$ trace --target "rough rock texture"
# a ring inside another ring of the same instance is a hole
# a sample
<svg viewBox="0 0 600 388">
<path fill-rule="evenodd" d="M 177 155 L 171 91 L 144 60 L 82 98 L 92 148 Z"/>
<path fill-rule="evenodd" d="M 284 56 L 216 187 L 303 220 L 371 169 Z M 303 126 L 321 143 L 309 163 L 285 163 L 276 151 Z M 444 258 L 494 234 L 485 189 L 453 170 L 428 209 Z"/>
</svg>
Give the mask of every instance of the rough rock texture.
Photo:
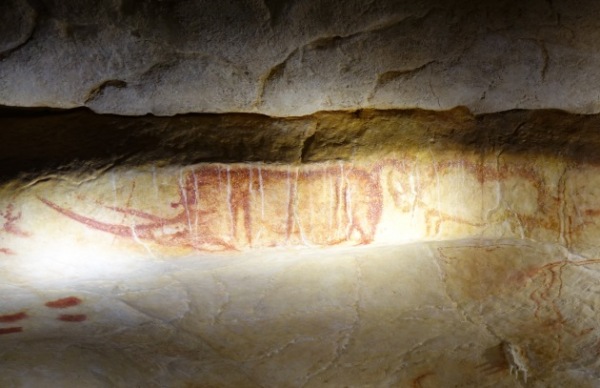
<svg viewBox="0 0 600 388">
<path fill-rule="evenodd" d="M 0 5 L 0 387 L 595 387 L 600 379 L 599 285 L 600 255 L 600 110 L 599 1 L 349 0 L 190 0 L 5 0 Z"/>
<path fill-rule="evenodd" d="M 545 156 L 575 163 L 600 163 L 600 138 L 596 130 L 600 125 L 600 115 L 577 115 L 555 110 L 533 111 L 518 110 L 493 114 L 475 115 L 462 108 L 441 112 L 418 110 L 400 110 L 339 112 L 319 112 L 312 115 L 289 118 L 274 118 L 253 114 L 198 114 L 169 117 L 129 117 L 95 114 L 85 109 L 58 111 L 3 108 L 0 112 L 0 180 L 6 180 L 28 173 L 28 179 L 69 171 L 86 171 L 114 167 L 189 165 L 203 162 L 240 163 L 238 162 L 301 164 L 339 160 L 351 163 L 354 158 L 375 159 L 405 152 L 430 155 L 451 150 L 457 153 L 519 155 L 523 157 Z"/>
<path fill-rule="evenodd" d="M 278 116 L 298 116 L 322 110 L 350 110 L 360 108 L 417 108 L 443 110 L 465 105 L 475 113 L 520 109 L 558 108 L 581 113 L 600 113 L 598 94 L 600 60 L 596 54 L 600 48 L 597 23 L 600 4 L 593 0 L 476 1 L 472 0 L 370 1 L 297 0 L 191 1 L 72 0 L 68 1 L 9 0 L 2 3 L 0 15 L 0 105 L 69 108 L 87 106 L 98 112 L 137 115 L 149 114 L 166 115 L 188 112 L 252 112 Z"/>
<path fill-rule="evenodd" d="M 274 119 L 256 115 L 194 115 L 171 118 L 98 116 L 87 112 L 4 111 L 0 124 L 13 130 L 0 152 L 20 168 L 5 168 L 0 201 L 0 386 L 126 387 L 276 387 L 365 386 L 388 387 L 594 387 L 599 377 L 598 272 L 600 265 L 600 162 L 592 151 L 598 145 L 597 116 L 583 116 L 554 111 L 519 111 L 477 116 L 457 108 L 449 112 L 399 111 L 326 112 L 292 119 Z M 42 134 L 52 127 L 65 143 L 47 142 Z"/>
</svg>

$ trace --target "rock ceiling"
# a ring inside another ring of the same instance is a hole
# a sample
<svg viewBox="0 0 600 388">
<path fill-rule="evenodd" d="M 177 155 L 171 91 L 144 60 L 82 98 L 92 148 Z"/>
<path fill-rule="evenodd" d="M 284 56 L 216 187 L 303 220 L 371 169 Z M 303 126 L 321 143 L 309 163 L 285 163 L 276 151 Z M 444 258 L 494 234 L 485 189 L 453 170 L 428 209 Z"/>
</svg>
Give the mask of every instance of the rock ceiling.
<svg viewBox="0 0 600 388">
<path fill-rule="evenodd" d="M 304 115 L 323 110 L 414 108 L 442 110 L 464 105 L 477 114 L 516 109 L 558 108 L 580 113 L 600 113 L 597 93 L 599 58 L 592 54 L 600 50 L 597 21 L 600 4 L 592 0 L 574 1 L 539 0 L 521 1 L 426 0 L 344 1 L 325 0 L 159 1 L 106 0 L 101 2 L 70 0 L 6 0 L 0 18 L 0 104 L 65 108 L 88 106 L 96 112 L 139 115 L 149 113 L 164 115 L 192 112 L 253 112 L 277 116 Z"/>
<path fill-rule="evenodd" d="M 0 386 L 5 387 L 503 387 L 595 387 L 600 376 L 599 289 L 600 253 L 600 108 L 597 91 L 599 46 L 596 2 L 536 1 L 487 3 L 471 1 L 230 1 L 9 1 L 0 12 L 0 351 Z"/>
</svg>

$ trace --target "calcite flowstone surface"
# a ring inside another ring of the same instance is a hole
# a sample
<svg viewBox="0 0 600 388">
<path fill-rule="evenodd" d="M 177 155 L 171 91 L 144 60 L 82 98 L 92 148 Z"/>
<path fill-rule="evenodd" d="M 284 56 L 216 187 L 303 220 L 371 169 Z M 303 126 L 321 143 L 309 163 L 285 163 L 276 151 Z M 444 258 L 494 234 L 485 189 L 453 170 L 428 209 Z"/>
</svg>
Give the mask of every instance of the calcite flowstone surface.
<svg viewBox="0 0 600 388">
<path fill-rule="evenodd" d="M 21 134 L 5 145 L 5 158 L 20 168 L 3 167 L 0 207 L 0 386 L 170 386 L 315 387 L 319 386 L 476 387 L 594 387 L 599 377 L 598 293 L 600 198 L 597 194 L 600 164 L 589 150 L 597 146 L 596 116 L 580 116 L 557 112 L 515 112 L 477 116 L 461 109 L 446 112 L 400 111 L 332 112 L 290 119 L 232 115 L 134 119 L 75 112 L 4 112 L 1 123 Z M 60 122 L 66 152 L 61 154 L 38 134 Z M 93 149 L 94 135 L 117 149 Z M 241 160 L 217 160 L 234 149 Z M 77 125 L 88 128 L 91 137 L 78 137 Z M 206 141 L 221 128 L 220 142 Z M 133 155 L 119 155 L 124 143 Z"/>
<path fill-rule="evenodd" d="M 463 105 L 478 113 L 520 109 L 558 108 L 581 113 L 598 113 L 599 47 L 597 15 L 600 10 L 597 0 L 514 1 L 432 0 L 411 1 L 257 0 L 218 2 L 207 0 L 185 1 L 80 0 L 56 1 L 6 0 L 0 11 L 0 104 L 12 106 L 70 108 L 86 106 L 98 112 L 137 115 L 149 113 L 164 115 L 192 112 L 253 112 L 279 116 L 298 116 L 324 110 L 371 108 L 417 108 L 443 110 Z"/>
</svg>

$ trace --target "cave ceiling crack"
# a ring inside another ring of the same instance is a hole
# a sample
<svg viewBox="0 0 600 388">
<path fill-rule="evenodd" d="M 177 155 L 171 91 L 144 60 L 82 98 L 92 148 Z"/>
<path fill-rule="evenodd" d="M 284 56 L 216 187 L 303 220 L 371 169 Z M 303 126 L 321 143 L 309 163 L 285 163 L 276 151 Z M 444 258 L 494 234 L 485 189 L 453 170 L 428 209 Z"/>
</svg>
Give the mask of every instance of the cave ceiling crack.
<svg viewBox="0 0 600 388">
<path fill-rule="evenodd" d="M 394 19 L 382 22 L 379 22 L 358 31 L 343 35 L 335 34 L 317 37 L 290 50 L 280 61 L 273 65 L 259 77 L 256 95 L 253 105 L 254 109 L 259 109 L 263 103 L 263 99 L 269 83 L 279 78 L 283 73 L 290 60 L 298 53 L 303 53 L 305 49 L 322 48 L 331 44 L 340 45 L 340 42 L 354 39 L 362 35 L 370 33 L 376 33 L 397 26 L 406 22 L 415 21 L 423 21 L 441 9 L 433 7 L 421 14 L 417 15 L 404 16 L 398 19 Z"/>
<path fill-rule="evenodd" d="M 441 64 L 441 62 L 437 60 L 429 60 L 420 65 L 400 70 L 390 70 L 377 74 L 373 87 L 366 99 L 367 103 L 368 102 L 372 101 L 380 88 L 398 79 L 412 78 L 423 71 L 427 69 L 431 66 Z"/>
</svg>

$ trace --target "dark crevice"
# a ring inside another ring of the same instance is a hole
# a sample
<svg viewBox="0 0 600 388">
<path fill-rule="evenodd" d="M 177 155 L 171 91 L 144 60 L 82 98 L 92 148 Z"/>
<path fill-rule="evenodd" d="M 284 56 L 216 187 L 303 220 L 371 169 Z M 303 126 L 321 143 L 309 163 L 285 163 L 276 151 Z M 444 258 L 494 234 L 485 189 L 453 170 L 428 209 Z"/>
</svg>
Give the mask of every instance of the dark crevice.
<svg viewBox="0 0 600 388">
<path fill-rule="evenodd" d="M 316 133 L 313 132 L 313 133 L 304 140 L 302 147 L 300 161 L 304 163 L 308 162 L 308 156 L 311 149 L 311 147 L 315 140 Z"/>
<path fill-rule="evenodd" d="M 87 104 L 95 99 L 104 92 L 105 89 L 110 87 L 117 88 L 124 88 L 128 85 L 125 81 L 119 80 L 107 80 L 98 85 L 94 87 L 88 92 L 88 96 L 85 100 L 85 104 Z"/>
<path fill-rule="evenodd" d="M 541 155 L 560 158 L 579 163 L 600 164 L 600 135 L 596 132 L 600 124 L 600 115 L 583 115 L 554 110 L 517 110 L 473 116 L 465 107 L 447 111 L 401 110 L 325 111 L 306 116 L 282 118 L 243 113 L 207 114 L 188 114 L 169 117 L 145 116 L 122 116 L 97 114 L 86 108 L 68 110 L 0 107 L 0 180 L 46 173 L 102 168 L 109 165 L 134 166 L 147 164 L 180 165 L 208 162 L 310 163 L 331 160 L 350 160 L 356 157 L 370 157 L 373 153 L 396 154 L 425 147 L 434 151 L 501 151 L 503 155 L 514 154 Z"/>
</svg>

